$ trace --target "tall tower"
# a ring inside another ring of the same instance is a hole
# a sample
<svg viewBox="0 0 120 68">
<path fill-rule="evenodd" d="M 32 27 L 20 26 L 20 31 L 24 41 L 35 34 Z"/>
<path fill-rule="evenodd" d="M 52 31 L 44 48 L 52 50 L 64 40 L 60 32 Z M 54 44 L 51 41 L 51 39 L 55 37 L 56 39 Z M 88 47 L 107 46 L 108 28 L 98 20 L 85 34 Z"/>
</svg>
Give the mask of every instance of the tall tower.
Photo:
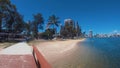
<svg viewBox="0 0 120 68">
<path fill-rule="evenodd" d="M 69 23 L 74 21 L 71 19 L 66 19 L 65 18 L 64 23 L 68 22 Z"/>
<path fill-rule="evenodd" d="M 71 19 L 66 19 L 64 20 L 65 26 L 73 25 L 74 23 L 75 22 Z"/>
<path fill-rule="evenodd" d="M 90 38 L 93 37 L 93 31 L 91 29 L 89 32 L 89 36 Z"/>
</svg>

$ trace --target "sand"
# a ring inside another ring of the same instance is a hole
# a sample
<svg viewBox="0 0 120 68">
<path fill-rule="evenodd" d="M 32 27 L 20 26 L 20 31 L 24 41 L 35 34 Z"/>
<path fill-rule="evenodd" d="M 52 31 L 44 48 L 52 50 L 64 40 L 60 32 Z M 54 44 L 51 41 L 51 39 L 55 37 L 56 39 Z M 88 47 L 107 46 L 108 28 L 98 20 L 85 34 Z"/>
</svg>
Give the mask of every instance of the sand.
<svg viewBox="0 0 120 68">
<path fill-rule="evenodd" d="M 80 39 L 78 40 L 74 40 L 60 41 L 49 42 L 41 43 L 38 44 L 37 47 L 42 54 L 45 58 L 52 66 L 54 68 L 56 68 L 57 63 L 59 63 L 59 60 L 64 60 L 62 59 L 67 57 L 68 59 L 69 57 L 74 51 L 77 47 L 77 44 L 80 42 L 86 40 L 84 39 Z M 59 68 L 58 66 L 57 68 Z M 62 63 L 61 64 L 62 66 Z"/>
</svg>

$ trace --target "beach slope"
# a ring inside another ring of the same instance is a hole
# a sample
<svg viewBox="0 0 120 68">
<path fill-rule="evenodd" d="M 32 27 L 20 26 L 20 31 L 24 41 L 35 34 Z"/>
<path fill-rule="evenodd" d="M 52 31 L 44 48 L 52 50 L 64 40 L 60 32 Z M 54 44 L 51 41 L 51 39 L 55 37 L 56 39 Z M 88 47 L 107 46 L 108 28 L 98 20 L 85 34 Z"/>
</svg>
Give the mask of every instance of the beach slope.
<svg viewBox="0 0 120 68">
<path fill-rule="evenodd" d="M 61 65 L 59 66 L 62 66 L 63 63 L 58 61 L 63 60 L 67 57 L 68 59 L 70 55 L 71 56 L 73 54 L 77 47 L 77 44 L 85 40 L 86 39 L 80 39 L 78 40 L 73 40 L 59 41 L 55 41 L 49 42 L 39 43 L 37 46 L 37 47 L 42 54 L 46 59 L 52 66 L 54 68 L 60 68 L 55 66 Z M 66 60 L 66 61 L 70 61 L 68 60 L 70 59 Z"/>
</svg>

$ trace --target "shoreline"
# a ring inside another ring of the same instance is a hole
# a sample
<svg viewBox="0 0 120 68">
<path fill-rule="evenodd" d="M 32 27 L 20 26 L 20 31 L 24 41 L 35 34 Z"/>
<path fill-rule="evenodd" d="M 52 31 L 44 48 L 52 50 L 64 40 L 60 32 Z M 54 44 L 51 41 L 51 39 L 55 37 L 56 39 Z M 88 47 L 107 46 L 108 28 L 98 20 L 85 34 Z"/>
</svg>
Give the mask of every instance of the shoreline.
<svg viewBox="0 0 120 68">
<path fill-rule="evenodd" d="M 32 44 L 33 44 L 37 44 L 35 45 L 43 56 L 50 64 L 53 68 L 57 68 L 55 67 L 60 63 L 61 66 L 62 64 L 61 59 L 62 61 L 65 57 L 69 57 L 67 59 L 71 58 L 68 56 L 71 56 L 73 53 L 74 55 L 74 53 L 77 48 L 77 46 L 76 45 L 81 42 L 85 40 L 85 38 L 83 39 L 79 39 L 71 40 L 59 41 L 57 40 L 53 41 L 49 41 L 39 42 L 40 40 L 35 41 L 35 43 L 34 42 L 34 40 Z M 13 45 L 8 43 L 10 47 L 11 46 Z M 3 50 L 5 48 L 4 46 Z M 58 62 L 59 61 L 61 62 Z"/>
<path fill-rule="evenodd" d="M 59 41 L 59 42 L 62 42 L 62 41 L 69 41 L 69 40 L 79 40 L 79 39 L 65 39 L 65 40 L 44 40 L 45 39 L 33 40 L 33 41 L 27 42 L 31 47 L 32 45 L 37 45 L 41 43 L 48 43 L 48 42 L 53 42 L 54 43 L 54 42 L 58 42 Z M 8 47 L 18 43 L 11 43 L 11 42 L 0 42 L 0 52 L 3 49 L 7 48 Z M 82 39 L 85 39 L 85 38 L 82 38 Z M 81 39 L 80 39 L 81 40 Z"/>
<path fill-rule="evenodd" d="M 41 53 L 45 58 L 53 67 L 54 68 L 54 63 L 55 65 L 57 61 L 65 57 L 65 56 L 69 56 L 69 55 L 73 54 L 77 47 L 76 45 L 81 42 L 85 40 L 85 37 L 84 39 L 72 40 L 62 41 L 48 42 L 44 43 L 40 43 L 37 45 L 36 46 Z"/>
</svg>

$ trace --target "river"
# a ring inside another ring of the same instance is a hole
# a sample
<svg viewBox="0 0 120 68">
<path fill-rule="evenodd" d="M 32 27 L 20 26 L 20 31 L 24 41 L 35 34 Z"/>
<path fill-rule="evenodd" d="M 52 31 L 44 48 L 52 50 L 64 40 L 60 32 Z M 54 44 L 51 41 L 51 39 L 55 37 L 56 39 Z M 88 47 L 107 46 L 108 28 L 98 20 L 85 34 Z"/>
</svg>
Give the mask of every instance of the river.
<svg viewBox="0 0 120 68">
<path fill-rule="evenodd" d="M 120 38 L 88 38 L 84 41 L 77 44 L 79 45 L 75 45 L 77 46 L 75 50 L 70 53 L 72 54 L 67 55 L 66 53 L 66 56 L 65 56 L 59 60 L 54 64 L 53 63 L 54 68 L 120 68 Z"/>
</svg>

